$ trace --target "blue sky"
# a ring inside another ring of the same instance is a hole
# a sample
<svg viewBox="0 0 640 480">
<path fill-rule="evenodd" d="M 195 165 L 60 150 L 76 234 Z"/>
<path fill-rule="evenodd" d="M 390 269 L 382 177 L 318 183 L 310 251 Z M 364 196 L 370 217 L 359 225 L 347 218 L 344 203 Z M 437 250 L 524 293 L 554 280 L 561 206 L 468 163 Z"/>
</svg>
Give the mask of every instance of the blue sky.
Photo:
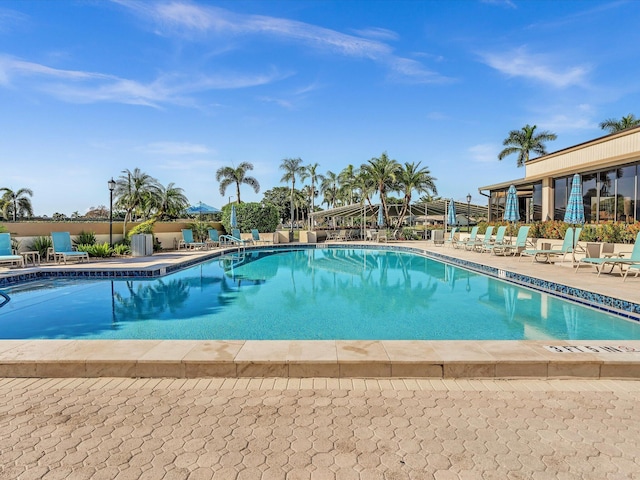
<svg viewBox="0 0 640 480">
<path fill-rule="evenodd" d="M 341 170 L 350 163 L 357 167 L 384 152 L 400 162 L 420 162 L 431 170 L 441 196 L 462 201 L 471 192 L 474 203 L 486 204 L 477 187 L 525 176 L 512 157 L 499 162 L 496 158 L 509 131 L 532 123 L 559 136 L 547 146 L 551 152 L 604 135 L 598 122 L 632 113 L 640 117 L 640 1 L 381 1 L 377 0 L 267 1 L 33 1 L 0 2 L 0 156 L 2 160 L 0 187 L 32 188 L 35 214 L 84 212 L 92 206 L 108 205 L 107 180 L 137 166 L 166 185 L 173 181 L 190 199 L 221 207 L 235 191 L 231 187 L 222 198 L 214 175 L 218 168 L 251 161 L 262 192 L 256 195 L 246 186 L 242 191 L 243 201 L 260 200 L 264 191 L 281 184 L 281 159 L 300 156 L 304 164 L 319 163 L 321 172 Z"/>
</svg>

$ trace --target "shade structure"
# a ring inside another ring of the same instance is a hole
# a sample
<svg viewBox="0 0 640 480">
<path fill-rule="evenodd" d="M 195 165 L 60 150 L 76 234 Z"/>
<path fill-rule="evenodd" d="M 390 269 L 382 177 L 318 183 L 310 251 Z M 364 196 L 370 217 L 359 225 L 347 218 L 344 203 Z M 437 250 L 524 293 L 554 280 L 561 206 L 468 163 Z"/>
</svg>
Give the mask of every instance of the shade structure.
<svg viewBox="0 0 640 480">
<path fill-rule="evenodd" d="M 452 226 L 456 225 L 457 221 L 455 204 L 453 199 L 450 199 L 449 205 L 448 206 L 447 219 L 447 223 Z"/>
<path fill-rule="evenodd" d="M 214 207 L 208 205 L 202 202 L 198 202 L 198 204 L 193 205 L 188 208 L 187 211 L 188 214 L 209 214 L 220 213 L 220 210 Z"/>
<path fill-rule="evenodd" d="M 237 219 L 237 215 L 235 205 L 232 205 L 230 220 L 230 224 L 232 228 L 237 228 L 238 226 Z"/>
<path fill-rule="evenodd" d="M 581 179 L 579 174 L 575 174 L 572 181 L 572 185 L 564 218 L 565 223 L 576 224 L 584 224 L 585 222 L 584 206 L 582 192 L 582 186 Z"/>
<path fill-rule="evenodd" d="M 511 185 L 508 190 L 507 194 L 506 201 L 504 216 L 504 220 L 510 222 L 516 222 L 520 220 L 520 217 L 518 205 L 517 191 L 515 186 Z"/>
<path fill-rule="evenodd" d="M 380 227 L 384 226 L 384 223 L 383 208 L 381 204 L 378 209 L 377 224 Z"/>
</svg>

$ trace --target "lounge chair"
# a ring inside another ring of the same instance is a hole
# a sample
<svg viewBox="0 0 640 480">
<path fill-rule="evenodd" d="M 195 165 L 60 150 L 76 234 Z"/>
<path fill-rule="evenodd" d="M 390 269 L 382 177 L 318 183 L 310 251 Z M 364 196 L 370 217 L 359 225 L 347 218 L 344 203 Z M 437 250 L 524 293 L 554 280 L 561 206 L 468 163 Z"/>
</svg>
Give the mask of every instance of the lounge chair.
<svg viewBox="0 0 640 480">
<path fill-rule="evenodd" d="M 448 239 L 445 239 L 444 243 L 445 247 L 447 245 L 454 246 L 455 243 L 458 239 L 459 238 L 457 234 L 457 227 L 453 227 L 451 230 L 450 235 Z"/>
<path fill-rule="evenodd" d="M 198 242 L 194 241 L 193 233 L 191 229 L 182 229 L 182 237 L 183 237 L 178 246 L 178 249 L 183 248 L 189 249 L 204 248 L 206 246 L 205 242 Z"/>
<path fill-rule="evenodd" d="M 485 232 L 484 236 L 482 240 L 477 239 L 471 249 L 479 251 L 484 251 L 485 248 L 489 248 L 493 242 L 492 236 L 493 232 L 494 226 L 488 226 Z"/>
<path fill-rule="evenodd" d="M 546 249 L 531 249 L 523 250 L 520 254 L 520 259 L 524 256 L 532 256 L 532 264 L 534 261 L 542 263 L 551 263 L 551 258 L 562 256 L 563 263 L 567 254 L 573 254 L 575 242 L 574 231 L 573 227 L 569 227 L 566 232 L 562 245 L 557 248 L 553 247 Z"/>
<path fill-rule="evenodd" d="M 510 243 L 504 239 L 507 227 L 505 226 L 499 226 L 497 229 L 495 239 L 491 240 L 489 245 L 485 245 L 483 244 L 480 250 L 482 252 L 493 252 L 493 248 L 500 248 L 504 245 Z"/>
<path fill-rule="evenodd" d="M 254 244 L 262 243 L 266 244 L 268 243 L 272 243 L 268 240 L 260 238 L 260 234 L 258 230 L 256 229 L 252 229 L 251 232 L 252 236 L 252 240 Z"/>
<path fill-rule="evenodd" d="M 531 243 L 528 239 L 528 234 L 531 226 L 521 226 L 518 231 L 518 234 L 515 243 L 503 244 L 503 245 L 494 247 L 492 250 L 495 255 L 515 255 L 526 249 L 528 245 L 531 245 Z"/>
<path fill-rule="evenodd" d="M 59 264 L 61 260 L 66 264 L 68 259 L 76 259 L 81 263 L 84 259 L 87 263 L 89 260 L 89 256 L 87 252 L 82 252 L 76 251 L 72 245 L 70 234 L 69 232 L 52 232 L 51 235 L 54 261 Z"/>
<path fill-rule="evenodd" d="M 458 239 L 453 243 L 454 248 L 460 248 L 469 249 L 475 245 L 477 238 L 477 234 L 480 227 L 474 226 L 471 230 L 470 235 L 468 239 L 462 240 Z"/>
<path fill-rule="evenodd" d="M 630 269 L 637 269 L 640 264 L 640 231 L 636 238 L 632 252 L 621 252 L 618 257 L 588 258 L 584 258 L 580 260 L 580 263 L 584 263 L 592 265 L 598 271 L 598 276 L 604 271 L 607 266 L 612 268 L 606 273 L 611 273 L 616 266 L 620 269 L 621 274 L 625 281 Z M 626 271 L 623 270 L 623 265 L 628 267 Z M 628 258 L 623 256 L 629 254 Z"/>
<path fill-rule="evenodd" d="M 220 241 L 219 234 L 217 230 L 212 228 L 213 229 L 208 229 L 208 238 L 205 242 L 205 243 L 208 248 L 211 247 L 216 247 L 220 246 Z"/>
<path fill-rule="evenodd" d="M 10 233 L 0 233 L 0 264 L 10 264 L 10 266 L 15 266 L 24 267 L 24 259 L 22 255 L 15 255 L 12 249 Z"/>
</svg>

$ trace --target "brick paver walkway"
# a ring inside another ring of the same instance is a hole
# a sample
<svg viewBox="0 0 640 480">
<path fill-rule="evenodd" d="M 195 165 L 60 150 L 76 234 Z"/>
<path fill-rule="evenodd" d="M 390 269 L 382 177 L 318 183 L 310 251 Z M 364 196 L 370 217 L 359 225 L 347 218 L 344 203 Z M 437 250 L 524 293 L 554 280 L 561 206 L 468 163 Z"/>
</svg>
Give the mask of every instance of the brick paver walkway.
<svg viewBox="0 0 640 480">
<path fill-rule="evenodd" d="M 94 379 L 0 379 L 0 478 L 5 479 L 361 479 L 617 479 L 640 478 L 640 382 L 606 381 L 542 381 L 302 379 L 196 379 L 191 380 L 98 378 Z"/>
</svg>

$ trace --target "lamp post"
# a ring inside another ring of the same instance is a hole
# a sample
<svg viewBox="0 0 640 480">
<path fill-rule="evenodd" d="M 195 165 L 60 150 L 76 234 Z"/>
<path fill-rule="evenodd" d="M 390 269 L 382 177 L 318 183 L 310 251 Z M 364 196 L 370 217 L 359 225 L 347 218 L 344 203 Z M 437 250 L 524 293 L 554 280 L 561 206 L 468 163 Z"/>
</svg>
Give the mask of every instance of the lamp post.
<svg viewBox="0 0 640 480">
<path fill-rule="evenodd" d="M 113 247 L 113 231 L 112 227 L 113 217 L 113 192 L 115 189 L 116 183 L 112 177 L 108 182 L 108 188 L 110 192 L 110 205 L 109 228 L 109 243 L 110 247 Z"/>
<path fill-rule="evenodd" d="M 468 206 L 467 213 L 467 224 L 468 230 L 469 232 L 470 226 L 470 203 L 472 198 L 470 193 L 468 194 L 467 194 L 466 198 Z"/>
</svg>

